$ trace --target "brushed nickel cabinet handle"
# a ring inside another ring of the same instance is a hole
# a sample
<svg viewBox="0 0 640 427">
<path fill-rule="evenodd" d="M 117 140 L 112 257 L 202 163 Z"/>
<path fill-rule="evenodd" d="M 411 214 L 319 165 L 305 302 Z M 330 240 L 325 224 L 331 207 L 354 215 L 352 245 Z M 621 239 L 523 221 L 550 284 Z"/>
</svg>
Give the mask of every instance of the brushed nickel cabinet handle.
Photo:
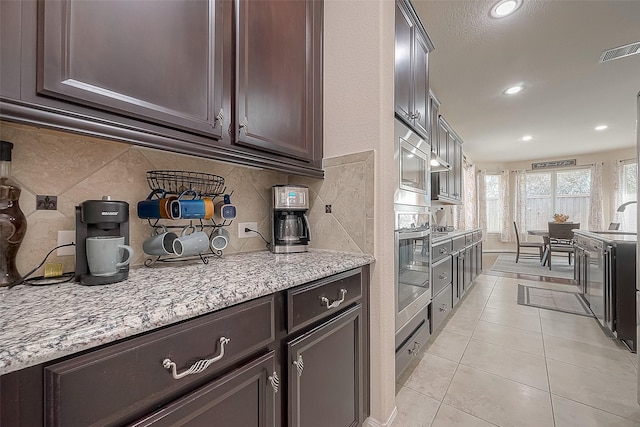
<svg viewBox="0 0 640 427">
<path fill-rule="evenodd" d="M 240 131 L 244 131 L 245 133 L 245 135 L 248 131 L 248 119 L 249 118 L 245 117 L 239 122 L 239 127 Z"/>
<path fill-rule="evenodd" d="M 442 305 L 439 309 L 439 311 L 444 312 L 447 310 L 447 306 L 446 304 L 442 304 Z"/>
<path fill-rule="evenodd" d="M 447 253 L 447 249 L 446 248 L 442 248 L 438 251 L 442 254 L 443 254 Z"/>
<path fill-rule="evenodd" d="M 413 347 L 413 348 L 408 350 L 408 353 L 412 355 L 416 355 L 418 352 L 422 343 L 415 341 Z"/>
<path fill-rule="evenodd" d="M 220 123 L 221 127 L 224 121 L 224 113 L 222 107 L 219 112 L 216 116 L 216 121 L 218 121 Z"/>
<path fill-rule="evenodd" d="M 340 289 L 340 299 L 334 301 L 330 303 L 328 299 L 329 298 L 323 297 L 325 296 L 320 297 L 322 304 L 326 304 L 326 308 L 328 309 L 337 308 L 345 299 L 345 295 L 347 294 L 347 290 L 345 289 Z"/>
<path fill-rule="evenodd" d="M 299 377 L 301 377 L 304 369 L 304 364 L 302 355 L 299 355 L 297 360 L 293 362 L 293 365 L 295 365 L 297 370 L 298 376 Z"/>
<path fill-rule="evenodd" d="M 199 361 L 195 363 L 189 368 L 185 371 L 179 374 L 177 372 L 176 368 L 176 364 L 169 359 L 168 358 L 163 360 L 162 364 L 164 368 L 172 371 L 173 378 L 177 380 L 185 377 L 189 375 L 194 374 L 200 373 L 207 369 L 211 364 L 220 360 L 224 357 L 225 351 L 225 345 L 229 343 L 231 340 L 225 337 L 221 337 L 219 340 L 220 344 L 220 353 L 216 356 L 212 358 L 208 359 L 204 359 Z"/>
<path fill-rule="evenodd" d="M 443 273 L 444 274 L 440 274 L 439 277 L 441 279 L 447 279 L 447 275 Z"/>
<path fill-rule="evenodd" d="M 277 393 L 279 391 L 280 381 L 280 380 L 276 372 L 274 371 L 272 375 L 268 377 L 268 379 L 274 391 L 274 393 Z"/>
</svg>

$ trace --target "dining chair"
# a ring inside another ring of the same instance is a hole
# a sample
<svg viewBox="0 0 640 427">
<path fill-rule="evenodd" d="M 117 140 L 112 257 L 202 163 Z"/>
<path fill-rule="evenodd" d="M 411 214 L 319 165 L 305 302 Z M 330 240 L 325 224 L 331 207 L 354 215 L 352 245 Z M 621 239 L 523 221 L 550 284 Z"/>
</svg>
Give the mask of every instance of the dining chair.
<svg viewBox="0 0 640 427">
<path fill-rule="evenodd" d="M 521 256 L 525 257 L 532 256 L 539 256 L 539 260 L 541 261 L 543 257 L 544 249 L 545 244 L 538 242 L 520 242 L 520 238 L 517 226 L 515 221 L 513 222 L 514 226 L 517 246 L 516 258 L 515 262 L 517 263 L 520 257 Z M 534 254 L 525 252 L 521 253 L 520 250 L 522 248 L 537 248 L 539 252 L 539 255 Z"/>
<path fill-rule="evenodd" d="M 567 253 L 569 266 L 571 263 L 571 258 L 574 251 L 573 242 L 574 235 L 573 230 L 580 228 L 580 223 L 566 223 L 548 222 L 549 240 L 549 249 L 548 264 L 550 271 L 552 267 L 552 257 L 554 252 L 559 253 Z"/>
</svg>

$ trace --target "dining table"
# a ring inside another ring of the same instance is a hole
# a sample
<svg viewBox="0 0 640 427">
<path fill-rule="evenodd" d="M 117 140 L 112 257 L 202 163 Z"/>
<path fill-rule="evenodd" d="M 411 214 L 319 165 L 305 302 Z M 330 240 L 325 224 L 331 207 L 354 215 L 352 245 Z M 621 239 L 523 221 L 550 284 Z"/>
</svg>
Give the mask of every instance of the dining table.
<svg viewBox="0 0 640 427">
<path fill-rule="evenodd" d="M 539 236 L 543 238 L 544 247 L 543 256 L 541 260 L 541 265 L 546 265 L 549 254 L 549 234 L 548 230 L 537 230 L 527 230 L 527 234 L 534 236 Z"/>
</svg>

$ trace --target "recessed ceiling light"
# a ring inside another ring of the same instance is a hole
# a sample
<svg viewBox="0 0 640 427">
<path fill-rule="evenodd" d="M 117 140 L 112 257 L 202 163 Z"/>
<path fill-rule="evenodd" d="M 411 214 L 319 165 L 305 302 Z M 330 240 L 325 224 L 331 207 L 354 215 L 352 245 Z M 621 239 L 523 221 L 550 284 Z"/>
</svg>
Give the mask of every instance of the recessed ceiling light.
<svg viewBox="0 0 640 427">
<path fill-rule="evenodd" d="M 522 141 L 529 141 L 533 139 L 534 138 L 530 135 L 526 135 L 522 137 Z"/>
<path fill-rule="evenodd" d="M 493 6 L 490 13 L 492 17 L 498 18 L 502 18 L 507 16 L 511 14 L 517 10 L 522 4 L 522 0 L 501 0 Z"/>
<path fill-rule="evenodd" d="M 609 127 L 606 125 L 600 125 L 595 127 L 595 130 L 600 131 L 607 129 Z"/>
<path fill-rule="evenodd" d="M 511 95 L 516 94 L 523 90 L 523 86 L 521 85 L 517 85 L 504 90 L 504 93 L 508 95 Z"/>
</svg>

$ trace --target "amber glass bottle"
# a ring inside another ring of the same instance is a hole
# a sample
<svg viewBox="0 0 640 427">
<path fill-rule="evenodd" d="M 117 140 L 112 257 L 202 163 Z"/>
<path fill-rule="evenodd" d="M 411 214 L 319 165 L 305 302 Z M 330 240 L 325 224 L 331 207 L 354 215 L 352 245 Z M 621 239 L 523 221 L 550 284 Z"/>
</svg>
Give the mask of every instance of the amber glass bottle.
<svg viewBox="0 0 640 427">
<path fill-rule="evenodd" d="M 13 147 L 12 142 L 0 141 L 0 287 L 4 286 L 8 286 L 18 281 L 21 277 L 16 267 L 16 258 L 18 250 L 26 233 L 27 224 L 26 219 L 19 206 L 20 188 L 13 184 L 10 179 L 11 169 L 11 154 Z"/>
</svg>

